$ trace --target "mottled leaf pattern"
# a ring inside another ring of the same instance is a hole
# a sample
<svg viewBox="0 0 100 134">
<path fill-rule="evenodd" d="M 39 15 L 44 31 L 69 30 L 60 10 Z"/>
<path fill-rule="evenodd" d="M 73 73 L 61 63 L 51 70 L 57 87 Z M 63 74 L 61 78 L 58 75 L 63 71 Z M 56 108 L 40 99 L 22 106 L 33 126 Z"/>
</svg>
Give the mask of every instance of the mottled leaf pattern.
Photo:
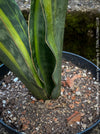
<svg viewBox="0 0 100 134">
<path fill-rule="evenodd" d="M 44 91 L 43 88 L 44 87 L 43 84 L 39 78 L 34 67 L 33 66 L 31 58 L 29 43 L 28 38 L 28 28 L 24 18 L 22 14 L 14 0 L 10 0 L 4 1 L 5 0 L 0 0 L 0 60 L 12 70 L 24 83 L 33 94 L 35 96 L 38 98 L 47 98 L 47 96 Z"/>
<path fill-rule="evenodd" d="M 55 58 L 52 52 L 48 46 L 47 45 L 45 41 L 45 23 L 42 11 L 42 6 L 41 8 L 40 0 L 33 0 L 31 3 L 31 10 L 29 26 L 29 30 L 30 44 L 31 51 L 32 53 L 33 63 L 35 66 L 38 73 L 38 74 L 44 82 L 45 87 L 44 88 L 48 96 L 49 99 L 51 94 L 51 93 L 54 87 L 54 83 L 52 79 L 52 74 L 54 70 L 55 64 Z"/>
<path fill-rule="evenodd" d="M 56 98 L 58 97 L 60 93 L 61 71 L 61 61 L 62 51 L 63 39 L 64 29 L 66 10 L 67 4 L 67 0 L 31 0 L 31 8 L 29 20 L 29 30 L 24 18 L 19 8 L 14 0 L 0 0 L 0 60 L 12 70 L 22 81 L 31 92 L 37 99 L 45 99 Z"/>
<path fill-rule="evenodd" d="M 61 64 L 62 50 L 63 42 L 64 28 L 67 5 L 67 2 L 69 1 L 65 0 L 61 1 L 62 0 L 34 0 L 32 1 L 33 7 L 32 5 L 33 9 L 31 7 L 30 24 L 30 29 L 29 27 L 30 35 L 30 43 L 33 54 L 32 53 L 33 61 L 35 64 L 36 62 L 37 71 L 39 67 L 41 70 L 41 74 L 45 83 L 47 83 L 46 79 L 44 78 L 48 79 L 47 73 L 47 71 L 51 78 L 52 79 L 48 78 L 54 83 L 54 85 L 50 84 L 52 86 L 50 90 L 51 90 L 51 94 L 50 97 L 52 98 L 56 98 L 59 96 L 60 92 L 61 74 Z M 30 30 L 32 26 L 34 30 Z M 51 74 L 49 71 L 49 66 L 51 69 L 50 68 Z M 47 59 L 46 58 L 46 57 L 51 57 Z M 54 66 L 51 68 L 52 64 Z M 36 13 L 39 12 L 39 14 Z M 44 62 L 41 61 L 45 60 L 44 61 Z M 33 20 L 31 19 L 34 18 Z M 43 33 L 42 35 L 40 34 Z M 47 52 L 46 54 L 44 53 Z M 45 65 L 46 67 L 43 66 Z M 43 51 L 43 55 L 42 53 Z M 49 85 L 48 83 L 47 85 Z M 48 53 L 49 52 L 51 53 Z"/>
</svg>

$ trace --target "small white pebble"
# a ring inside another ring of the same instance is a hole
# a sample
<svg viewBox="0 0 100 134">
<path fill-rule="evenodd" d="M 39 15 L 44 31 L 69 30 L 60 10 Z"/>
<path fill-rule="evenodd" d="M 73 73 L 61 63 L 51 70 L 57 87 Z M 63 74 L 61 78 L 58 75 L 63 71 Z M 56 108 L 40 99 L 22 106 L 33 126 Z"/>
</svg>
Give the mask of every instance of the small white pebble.
<svg viewBox="0 0 100 134">
<path fill-rule="evenodd" d="M 12 114 L 9 116 L 12 117 L 14 115 Z"/>
<path fill-rule="evenodd" d="M 2 83 L 3 87 L 6 87 L 6 84 L 4 82 Z"/>
<path fill-rule="evenodd" d="M 89 100 L 86 102 L 90 104 L 92 102 Z"/>
<path fill-rule="evenodd" d="M 8 120 L 9 123 L 11 123 L 11 120 Z"/>
<path fill-rule="evenodd" d="M 71 7 L 72 6 L 68 5 L 68 9 L 71 9 Z"/>
<path fill-rule="evenodd" d="M 20 79 L 19 82 L 20 83 L 21 83 Z"/>
<path fill-rule="evenodd" d="M 9 89 L 11 86 L 8 85 L 7 89 Z"/>
<path fill-rule="evenodd" d="M 92 120 L 92 116 L 88 118 L 91 122 Z"/>
<path fill-rule="evenodd" d="M 2 103 L 5 104 L 6 104 L 6 100 L 3 100 Z"/>
<path fill-rule="evenodd" d="M 69 64 L 69 62 L 64 62 L 67 64 Z"/>
<path fill-rule="evenodd" d="M 37 132 L 39 129 L 37 126 L 36 128 Z"/>
<path fill-rule="evenodd" d="M 94 105 L 95 108 L 99 107 L 98 106 L 98 104 Z"/>
<path fill-rule="evenodd" d="M 84 112 L 83 108 L 81 111 L 84 113 Z"/>
<path fill-rule="evenodd" d="M 86 77 L 87 76 L 86 73 L 83 73 L 83 77 Z"/>
<path fill-rule="evenodd" d="M 86 71 L 88 70 L 83 70 L 84 73 L 88 72 Z"/>
<path fill-rule="evenodd" d="M 36 98 L 32 96 L 31 97 L 32 100 L 36 100 Z"/>
<path fill-rule="evenodd" d="M 76 123 L 79 125 L 81 123 L 77 121 Z"/>
<path fill-rule="evenodd" d="M 99 83 L 95 81 L 94 84 L 98 85 L 97 84 Z"/>
<path fill-rule="evenodd" d="M 85 130 L 86 128 L 86 124 L 82 124 L 82 126 Z"/>
<path fill-rule="evenodd" d="M 88 72 L 88 74 L 91 74 L 91 72 Z"/>
<path fill-rule="evenodd" d="M 15 82 L 19 81 L 18 80 L 18 77 L 17 77 L 12 80 Z"/>
<path fill-rule="evenodd" d="M 77 91 L 76 94 L 77 95 L 81 96 L 81 92 L 79 91 Z"/>
<path fill-rule="evenodd" d="M 26 100 L 22 101 L 22 104 L 25 104 L 26 102 Z"/>
<path fill-rule="evenodd" d="M 63 92 L 61 92 L 61 95 L 63 95 Z"/>
<path fill-rule="evenodd" d="M 65 95 L 68 95 L 68 92 L 66 92 Z"/>
<path fill-rule="evenodd" d="M 75 67 L 75 69 L 78 69 L 78 67 Z"/>
<path fill-rule="evenodd" d="M 68 65 L 67 67 L 66 65 L 66 69 L 69 69 Z"/>
<path fill-rule="evenodd" d="M 23 109 L 26 109 L 25 105 L 24 107 L 23 105 Z"/>
<path fill-rule="evenodd" d="M 11 71 L 9 71 L 8 74 L 9 76 L 11 73 Z"/>
<path fill-rule="evenodd" d="M 15 89 L 19 88 L 17 87 L 19 86 L 15 86 Z"/>
<path fill-rule="evenodd" d="M 88 86 L 88 90 L 91 90 L 90 86 L 89 88 Z"/>
<path fill-rule="evenodd" d="M 83 101 L 84 103 L 88 101 L 86 100 Z"/>
<path fill-rule="evenodd" d="M 8 110 L 8 114 L 11 114 L 11 111 Z"/>
<path fill-rule="evenodd" d="M 54 130 L 54 128 L 51 129 Z"/>
<path fill-rule="evenodd" d="M 93 81 L 94 80 L 97 78 L 93 77 Z"/>
<path fill-rule="evenodd" d="M 16 121 L 16 117 L 14 117 L 13 120 Z"/>
<path fill-rule="evenodd" d="M 52 120 L 48 121 L 51 123 L 52 123 Z"/>
<path fill-rule="evenodd" d="M 72 98 L 70 97 L 72 96 L 68 96 L 68 99 Z"/>
<path fill-rule="evenodd" d="M 62 69 L 63 68 L 66 66 L 62 65 Z"/>
<path fill-rule="evenodd" d="M 5 107 L 5 104 L 3 104 L 3 107 Z"/>
</svg>

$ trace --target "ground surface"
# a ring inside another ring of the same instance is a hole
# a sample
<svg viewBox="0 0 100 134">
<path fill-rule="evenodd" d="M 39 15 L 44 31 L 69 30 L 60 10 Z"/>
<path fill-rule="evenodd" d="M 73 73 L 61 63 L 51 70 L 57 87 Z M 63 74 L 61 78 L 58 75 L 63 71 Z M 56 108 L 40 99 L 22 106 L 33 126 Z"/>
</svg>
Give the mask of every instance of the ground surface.
<svg viewBox="0 0 100 134">
<path fill-rule="evenodd" d="M 68 10 L 73 11 L 73 10 L 78 11 L 85 11 L 96 10 L 100 11 L 100 0 L 68 0 Z M 16 1 L 22 10 L 25 9 L 30 9 L 30 0 L 16 0 Z M 67 8 L 67 3 L 66 6 Z"/>
<path fill-rule="evenodd" d="M 47 101 L 39 100 L 39 101 L 31 95 L 28 90 L 22 82 L 11 72 L 8 73 L 4 78 L 2 83 L 0 87 L 0 99 L 1 117 L 5 123 L 14 128 L 22 132 L 25 132 L 25 134 L 75 134 L 84 130 L 94 124 L 98 119 L 98 108 L 97 99 L 98 99 L 97 92 L 98 84 L 95 80 L 95 77 L 92 76 L 91 72 L 86 70 L 87 69 L 82 69 L 76 66 L 70 62 L 63 61 L 62 66 L 62 71 L 61 75 L 62 77 L 61 86 L 61 93 L 60 97 L 56 100 L 45 100 Z M 100 134 L 99 133 L 98 129 L 95 129 L 95 133 Z M 5 130 L 1 128 L 1 132 Z"/>
</svg>

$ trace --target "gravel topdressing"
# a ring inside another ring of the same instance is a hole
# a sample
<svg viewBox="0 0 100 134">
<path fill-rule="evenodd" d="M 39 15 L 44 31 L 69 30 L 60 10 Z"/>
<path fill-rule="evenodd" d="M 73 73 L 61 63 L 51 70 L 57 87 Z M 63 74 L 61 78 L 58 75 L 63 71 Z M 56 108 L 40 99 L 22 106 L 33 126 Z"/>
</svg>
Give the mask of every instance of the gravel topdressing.
<svg viewBox="0 0 100 134">
<path fill-rule="evenodd" d="M 61 94 L 57 100 L 48 100 L 44 101 L 42 100 L 38 100 L 34 97 L 31 94 L 22 82 L 11 72 L 8 73 L 4 78 L 2 83 L 0 87 L 0 116 L 3 120 L 6 123 L 10 126 L 18 130 L 19 131 L 24 132 L 27 134 L 75 134 L 79 132 L 84 130 L 94 124 L 98 119 L 99 118 L 98 111 L 99 106 L 97 102 L 98 98 L 97 93 L 98 84 L 99 84 L 89 71 L 85 70 L 87 69 L 82 69 L 76 66 L 70 62 L 64 61 L 62 61 L 61 86 Z"/>
<path fill-rule="evenodd" d="M 84 12 L 88 11 L 95 10 L 100 12 L 100 0 L 68 0 L 68 9 L 67 6 L 67 2 L 66 5 L 66 9 L 67 7 L 68 11 L 80 11 Z M 31 0 L 15 0 L 19 6 L 21 10 L 30 10 L 30 4 Z"/>
</svg>

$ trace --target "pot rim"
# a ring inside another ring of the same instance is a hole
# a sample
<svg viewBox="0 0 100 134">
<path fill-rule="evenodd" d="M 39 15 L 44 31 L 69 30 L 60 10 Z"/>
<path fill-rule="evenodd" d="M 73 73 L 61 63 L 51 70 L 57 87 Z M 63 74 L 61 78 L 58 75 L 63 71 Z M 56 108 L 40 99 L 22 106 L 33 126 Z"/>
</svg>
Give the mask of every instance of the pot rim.
<svg viewBox="0 0 100 134">
<path fill-rule="evenodd" d="M 77 54 L 71 52 L 63 51 L 61 51 L 65 54 L 67 54 L 72 55 L 76 57 L 78 57 L 84 60 L 85 61 L 89 62 L 91 64 L 95 67 L 100 70 L 100 68 L 92 62 L 86 58 L 83 57 Z"/>
<path fill-rule="evenodd" d="M 0 68 L 5 65 L 3 63 L 2 65 L 1 63 Z"/>
</svg>

